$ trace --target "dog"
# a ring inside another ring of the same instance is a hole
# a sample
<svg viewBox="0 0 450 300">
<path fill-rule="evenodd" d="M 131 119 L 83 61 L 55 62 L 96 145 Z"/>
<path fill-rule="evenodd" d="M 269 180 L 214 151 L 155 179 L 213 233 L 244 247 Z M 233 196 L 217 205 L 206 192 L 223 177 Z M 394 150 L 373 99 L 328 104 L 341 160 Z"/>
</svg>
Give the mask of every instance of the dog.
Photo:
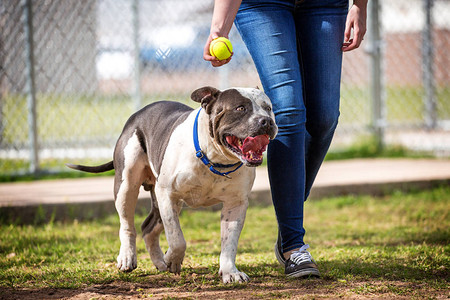
<svg viewBox="0 0 450 300">
<path fill-rule="evenodd" d="M 114 192 L 115 206 L 120 218 L 120 250 L 117 260 L 117 267 L 122 271 L 129 272 L 137 267 L 136 242 L 136 230 L 134 224 L 134 216 L 140 185 L 151 194 L 152 206 L 150 213 L 141 226 L 146 247 L 154 264 L 158 270 L 180 273 L 186 247 L 186 243 L 179 223 L 179 214 L 184 203 L 193 208 L 223 203 L 221 218 L 221 248 L 219 273 L 224 283 L 237 282 L 247 282 L 250 278 L 244 273 L 239 271 L 235 265 L 238 241 L 244 223 L 249 196 L 255 177 L 255 167 L 263 162 L 263 154 L 271 140 L 275 138 L 278 130 L 270 100 L 262 90 L 250 88 L 232 88 L 221 91 L 212 87 L 201 87 L 191 94 L 191 100 L 201 103 L 201 107 L 195 110 L 179 102 L 161 101 L 148 105 L 131 116 L 126 123 L 115 147 L 113 161 L 99 166 L 88 166 L 67 164 L 68 167 L 81 171 L 97 173 L 115 169 Z M 165 254 L 160 250 L 159 237 L 164 229 L 169 247 Z"/>
</svg>

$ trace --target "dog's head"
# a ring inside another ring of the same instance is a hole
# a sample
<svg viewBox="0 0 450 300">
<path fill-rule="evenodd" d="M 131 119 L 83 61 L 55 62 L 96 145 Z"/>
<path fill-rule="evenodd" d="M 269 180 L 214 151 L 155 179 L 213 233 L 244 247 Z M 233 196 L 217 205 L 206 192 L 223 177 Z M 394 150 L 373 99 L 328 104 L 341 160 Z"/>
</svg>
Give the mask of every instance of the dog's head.
<svg viewBox="0 0 450 300">
<path fill-rule="evenodd" d="M 209 116 L 209 131 L 211 136 L 215 141 L 219 145 L 226 151 L 239 158 L 242 162 L 248 166 L 257 166 L 261 164 L 263 160 L 263 154 L 270 140 L 275 138 L 278 130 L 272 110 L 272 106 L 270 100 L 264 92 L 258 89 L 248 88 L 232 88 L 222 91 L 216 89 L 211 87 L 203 87 L 193 92 L 191 98 L 195 101 L 200 103 Z"/>
</svg>

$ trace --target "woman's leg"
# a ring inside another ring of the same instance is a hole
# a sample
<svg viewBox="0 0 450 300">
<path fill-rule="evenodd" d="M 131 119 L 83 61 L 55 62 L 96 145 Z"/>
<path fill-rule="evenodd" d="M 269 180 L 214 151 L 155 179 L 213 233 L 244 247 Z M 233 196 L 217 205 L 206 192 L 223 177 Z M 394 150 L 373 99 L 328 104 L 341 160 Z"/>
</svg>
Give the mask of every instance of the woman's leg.
<svg viewBox="0 0 450 300">
<path fill-rule="evenodd" d="M 304 99 L 307 113 L 306 118 L 306 176 L 305 199 L 307 198 L 315 178 L 331 143 L 334 132 L 338 122 L 339 111 L 342 53 L 341 49 L 343 41 L 348 2 L 347 0 L 325 0 L 318 4 L 319 1 L 307 1 L 297 6 L 295 16 L 300 58 L 302 63 L 304 84 Z"/>
<path fill-rule="evenodd" d="M 306 117 L 302 94 L 302 82 L 297 50 L 297 42 L 293 9 L 293 2 L 288 1 L 276 3 L 266 3 L 262 1 L 254 1 L 253 5 L 248 1 L 244 1 L 237 15 L 235 23 L 253 59 L 259 74 L 264 90 L 271 100 L 279 129 L 276 139 L 271 142 L 268 149 L 268 166 L 272 197 L 277 217 L 284 252 L 300 247 L 304 244 L 303 239 L 305 232 L 303 228 L 303 209 L 305 190 L 305 125 Z"/>
</svg>

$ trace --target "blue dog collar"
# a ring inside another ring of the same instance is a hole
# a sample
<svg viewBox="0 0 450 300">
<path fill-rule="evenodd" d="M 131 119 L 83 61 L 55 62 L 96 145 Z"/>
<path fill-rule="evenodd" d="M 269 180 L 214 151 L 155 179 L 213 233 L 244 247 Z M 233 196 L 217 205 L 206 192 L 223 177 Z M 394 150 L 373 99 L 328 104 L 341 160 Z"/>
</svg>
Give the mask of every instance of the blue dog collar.
<svg viewBox="0 0 450 300">
<path fill-rule="evenodd" d="M 201 149 L 199 144 L 198 133 L 198 119 L 202 109 L 201 107 L 196 116 L 193 129 L 193 137 L 194 145 L 196 153 L 196 157 L 200 159 L 203 163 L 203 164 L 207 166 L 212 173 L 229 178 L 230 179 L 232 178 L 228 175 L 238 170 L 243 164 L 242 162 L 239 162 L 235 164 L 224 165 L 222 164 L 214 164 L 210 162 L 210 161 Z M 232 170 L 227 172 L 221 172 L 215 169 L 218 168 L 230 168 L 234 167 L 236 168 Z"/>
</svg>

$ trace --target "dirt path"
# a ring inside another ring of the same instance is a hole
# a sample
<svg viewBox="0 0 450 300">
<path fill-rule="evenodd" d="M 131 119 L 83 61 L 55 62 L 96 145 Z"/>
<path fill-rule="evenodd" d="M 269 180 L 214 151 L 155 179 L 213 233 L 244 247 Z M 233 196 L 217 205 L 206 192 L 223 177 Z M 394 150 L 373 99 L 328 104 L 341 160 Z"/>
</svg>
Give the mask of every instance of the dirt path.
<svg viewBox="0 0 450 300">
<path fill-rule="evenodd" d="M 161 281 L 156 278 L 151 278 L 148 284 L 121 282 L 113 282 L 108 284 L 87 286 L 83 288 L 75 289 L 24 289 L 0 288 L 0 299 L 71 299 L 75 300 L 84 299 L 215 299 L 304 299 L 318 298 L 327 299 L 343 298 L 364 299 L 368 298 L 397 299 L 423 298 L 448 299 L 448 290 L 432 290 L 427 284 L 386 281 L 356 282 L 335 281 L 322 279 L 296 280 L 280 280 L 276 278 L 256 279 L 245 285 L 216 286 L 210 285 L 206 282 L 196 282 L 194 278 L 182 286 L 178 280 Z"/>
</svg>

